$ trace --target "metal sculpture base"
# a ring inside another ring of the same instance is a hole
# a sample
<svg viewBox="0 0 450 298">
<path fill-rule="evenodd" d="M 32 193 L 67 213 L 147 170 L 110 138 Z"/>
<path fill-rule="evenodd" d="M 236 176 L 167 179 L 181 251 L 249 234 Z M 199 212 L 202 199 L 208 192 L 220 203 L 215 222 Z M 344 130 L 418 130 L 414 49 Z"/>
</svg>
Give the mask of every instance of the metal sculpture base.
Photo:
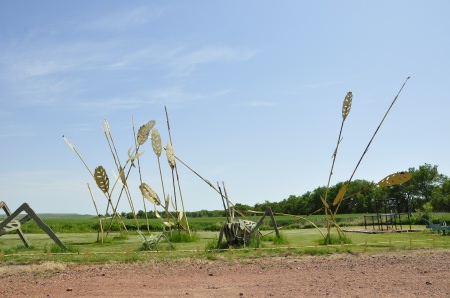
<svg viewBox="0 0 450 298">
<path fill-rule="evenodd" d="M 0 222 L 0 237 L 16 229 L 19 236 L 26 247 L 30 247 L 30 245 L 22 231 L 20 227 L 22 224 L 32 219 L 33 219 L 40 228 L 45 231 L 50 238 L 60 247 L 65 250 L 67 249 L 63 242 L 59 239 L 50 227 L 44 223 L 41 219 L 30 207 L 27 203 L 22 204 L 15 212 L 11 213 L 8 207 L 4 201 L 0 201 L 0 208 L 2 208 L 8 217 L 5 220 Z M 19 220 L 14 219 L 22 212 L 26 212 L 28 214 Z"/>
</svg>

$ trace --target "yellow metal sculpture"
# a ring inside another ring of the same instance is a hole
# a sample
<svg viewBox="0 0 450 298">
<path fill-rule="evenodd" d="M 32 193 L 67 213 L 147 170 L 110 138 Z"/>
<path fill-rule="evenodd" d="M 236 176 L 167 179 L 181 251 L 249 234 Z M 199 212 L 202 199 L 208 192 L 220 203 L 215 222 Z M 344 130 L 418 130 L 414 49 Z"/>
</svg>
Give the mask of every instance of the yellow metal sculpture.
<svg viewBox="0 0 450 298">
<path fill-rule="evenodd" d="M 102 124 L 103 131 L 109 146 L 118 174 L 117 176 L 113 170 L 115 179 L 111 180 L 103 166 L 97 166 L 93 172 L 89 168 L 81 156 L 69 140 L 63 136 L 65 141 L 81 160 L 89 172 L 99 188 L 107 199 L 107 208 L 105 214 L 109 214 L 109 210 L 112 209 L 112 214 L 107 232 L 107 236 L 111 228 L 113 222 L 115 219 L 122 234 L 122 231 L 127 232 L 126 226 L 117 211 L 119 202 L 123 193 L 127 197 L 136 225 L 136 230 L 140 229 L 127 181 L 130 171 L 137 166 L 139 170 L 140 184 L 139 188 L 143 199 L 148 232 L 150 232 L 145 200 L 154 205 L 156 217 L 160 219 L 165 226 L 171 228 L 176 225 L 179 229 L 183 229 L 190 234 L 189 226 L 184 207 L 183 201 L 181 195 L 180 183 L 178 174 L 172 145 L 170 140 L 166 148 L 163 148 L 159 132 L 154 127 L 156 123 L 155 120 L 151 120 L 140 127 L 137 134 L 135 134 L 135 147 L 130 148 L 127 153 L 128 157 L 126 163 L 122 165 L 114 143 L 110 126 L 106 119 Z M 144 152 L 140 152 L 140 148 L 146 143 L 149 137 L 151 133 L 151 146 L 158 159 L 158 163 L 161 179 L 164 200 L 162 201 L 154 190 L 147 184 L 142 181 L 139 159 Z M 174 200 L 172 200 L 170 195 L 166 195 L 164 185 L 160 162 L 160 157 L 163 149 L 165 149 L 169 165 L 172 171 L 173 193 Z M 176 184 L 179 192 L 182 205 L 182 209 L 178 208 L 176 193 L 177 193 Z M 157 207 L 163 207 L 164 209 L 166 218 L 164 219 L 158 214 Z M 88 185 L 97 214 L 100 216 L 92 193 Z M 113 194 L 116 187 L 120 188 L 117 200 Z M 99 224 L 102 233 L 101 238 L 103 242 L 103 226 L 100 219 Z M 169 121 L 166 109 L 167 123 L 170 137 L 170 130 Z M 169 209 L 171 204 L 174 209 L 175 216 Z M 177 183 L 175 183 L 175 175 Z"/>
<path fill-rule="evenodd" d="M 114 219 L 118 221 L 119 227 L 126 228 L 116 210 L 123 192 L 127 197 L 139 231 L 139 227 L 127 181 L 131 169 L 137 166 L 139 170 L 140 184 L 139 188 L 142 195 L 147 222 L 147 229 L 149 229 L 145 200 L 153 204 L 155 215 L 172 233 L 172 227 L 176 226 L 178 231 L 183 230 L 190 234 L 190 230 L 184 206 L 177 166 L 178 161 L 184 165 L 220 194 L 223 201 L 225 211 L 230 210 L 232 205 L 226 195 L 222 193 L 220 186 L 215 187 L 177 157 L 174 152 L 167 109 L 165 108 L 169 138 L 165 149 L 162 145 L 161 136 L 155 127 L 155 120 L 150 120 L 139 128 L 137 135 L 135 133 L 135 147 L 128 150 L 128 158 L 124 166 L 120 163 L 120 159 L 114 144 L 110 127 L 105 119 L 102 126 L 106 138 L 118 172 L 114 181 L 110 181 L 105 169 L 101 166 L 96 167 L 94 172 L 91 171 L 73 145 L 63 136 L 66 142 L 82 161 L 94 179 L 98 187 L 103 193 L 107 199 L 107 213 L 110 207 L 113 211 L 108 232 Z M 350 177 L 340 189 L 334 198 L 329 198 L 329 190 L 331 181 L 345 122 L 351 111 L 353 96 L 353 92 L 347 92 L 344 98 L 341 111 L 342 117 L 337 143 L 332 156 L 332 164 L 325 193 L 321 200 L 323 207 L 315 212 L 324 211 L 326 216 L 327 228 L 326 242 L 331 240 L 331 227 L 335 226 L 340 237 L 344 235 L 336 221 L 336 216 L 340 206 L 343 201 L 356 195 L 356 194 L 347 195 L 347 191 L 354 175 L 388 113 L 399 96 L 409 77 L 408 77 L 397 94 L 369 142 Z M 148 184 L 142 181 L 139 159 L 144 152 L 139 151 L 151 135 L 151 146 L 157 158 L 161 181 L 163 201 Z M 411 179 L 411 173 L 403 172 L 388 175 L 372 187 L 386 187 L 401 184 Z M 173 190 L 172 195 L 166 193 L 161 167 L 160 158 L 164 148 L 171 171 Z M 118 185 L 122 187 L 114 205 L 112 196 L 114 189 Z M 163 218 L 156 208 L 164 208 L 165 218 Z M 231 216 L 228 216 L 228 224 L 232 224 Z M 178 193 L 181 205 L 179 209 L 177 195 Z M 256 225 L 248 229 L 253 233 Z M 271 211 L 263 216 L 269 215 L 273 218 Z M 305 217 L 298 217 L 302 220 L 309 220 Z M 169 210 L 171 205 L 173 209 L 173 213 Z M 240 211 L 236 210 L 239 214 L 243 215 Z"/>
<path fill-rule="evenodd" d="M 333 159 L 326 189 L 325 196 L 321 198 L 324 207 L 323 208 L 325 212 L 327 224 L 327 234 L 325 238 L 325 243 L 331 243 L 331 226 L 335 226 L 340 238 L 342 238 L 344 234 L 336 222 L 336 218 L 340 205 L 344 200 L 355 196 L 357 194 L 346 195 L 347 190 L 352 179 L 361 162 L 368 150 L 372 142 L 389 112 L 396 101 L 406 83 L 409 79 L 409 76 L 403 84 L 398 93 L 395 97 L 381 121 L 374 133 L 358 162 L 352 174 L 349 179 L 340 189 L 333 201 L 331 207 L 328 201 L 328 192 L 340 143 L 342 139 L 342 134 L 345 121 L 350 112 L 353 98 L 352 92 L 347 93 L 344 99 L 342 107 L 342 120 L 336 147 L 333 154 Z M 378 187 L 391 186 L 401 184 L 410 180 L 412 176 L 411 173 L 402 172 L 400 173 L 396 173 L 389 175 L 377 183 L 372 187 Z"/>
</svg>

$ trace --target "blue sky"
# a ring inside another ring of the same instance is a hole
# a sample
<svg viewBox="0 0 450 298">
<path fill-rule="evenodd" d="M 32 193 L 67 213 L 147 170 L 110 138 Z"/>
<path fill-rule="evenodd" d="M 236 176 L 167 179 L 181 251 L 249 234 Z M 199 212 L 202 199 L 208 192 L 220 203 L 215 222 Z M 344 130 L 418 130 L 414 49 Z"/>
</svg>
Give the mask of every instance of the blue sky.
<svg viewBox="0 0 450 298">
<path fill-rule="evenodd" d="M 411 77 L 377 135 L 354 178 L 377 181 L 390 174 L 427 163 L 438 166 L 441 173 L 450 175 L 450 160 L 448 156 L 450 58 L 449 19 L 450 3 L 446 1 L 283 1 L 227 1 L 221 3 L 210 1 L 0 1 L 0 141 L 1 147 L 0 198 L 13 209 L 26 201 L 39 213 L 95 213 L 87 185 L 91 184 L 100 211 L 106 208 L 105 200 L 81 162 L 63 139 L 63 134 L 73 144 L 91 169 L 103 165 L 112 180 L 114 165 L 101 126 L 102 119 L 108 119 L 122 163 L 127 159 L 127 151 L 133 144 L 132 116 L 137 128 L 153 118 L 165 145 L 168 139 L 164 108 L 168 109 L 175 154 L 201 175 L 213 183 L 225 181 L 231 202 L 252 205 L 266 201 L 280 201 L 292 195 L 301 195 L 327 183 L 341 121 L 342 102 L 348 90 L 353 92 L 353 105 L 344 127 L 343 137 L 335 167 L 332 184 L 348 179 L 381 119 L 406 78 Z M 186 210 L 222 209 L 220 197 L 208 186 L 179 163 L 180 181 Z M 141 165 L 143 180 L 162 196 L 156 158 L 147 142 L 142 148 Z M 129 181 L 136 210 L 143 209 L 138 173 L 134 169 Z M 167 187 L 171 185 L 170 168 L 162 157 L 164 179 Z M 118 211 L 131 211 L 124 197 Z"/>
</svg>

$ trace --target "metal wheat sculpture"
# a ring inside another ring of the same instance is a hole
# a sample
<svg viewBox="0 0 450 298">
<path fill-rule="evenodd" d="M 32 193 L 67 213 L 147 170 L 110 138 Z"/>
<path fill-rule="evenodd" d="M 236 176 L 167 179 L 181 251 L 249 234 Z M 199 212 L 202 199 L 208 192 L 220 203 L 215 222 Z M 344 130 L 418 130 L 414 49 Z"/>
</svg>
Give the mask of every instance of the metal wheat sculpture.
<svg viewBox="0 0 450 298">
<path fill-rule="evenodd" d="M 134 120 L 132 120 L 133 133 L 135 142 L 134 146 L 128 150 L 128 158 L 124 165 L 121 162 L 113 138 L 110 126 L 106 119 L 102 123 L 102 128 L 117 170 L 113 172 L 115 179 L 111 182 L 104 167 L 99 166 L 92 172 L 74 146 L 63 136 L 65 141 L 80 159 L 106 198 L 107 202 L 105 217 L 111 209 L 112 214 L 107 231 L 106 237 L 112 227 L 113 221 L 116 220 L 119 227 L 120 233 L 123 230 L 127 231 L 126 226 L 117 211 L 123 193 L 127 197 L 136 225 L 137 230 L 139 230 L 139 224 L 127 180 L 128 179 L 132 168 L 136 168 L 136 160 L 139 173 L 140 184 L 139 188 L 141 192 L 144 206 L 144 212 L 146 217 L 147 229 L 150 234 L 150 229 L 146 204 L 146 200 L 153 204 L 155 214 L 171 232 L 174 225 L 177 225 L 178 229 L 184 229 L 190 236 L 190 230 L 185 210 L 178 171 L 176 164 L 177 159 L 184 165 L 188 166 L 176 157 L 173 151 L 169 120 L 166 107 L 165 109 L 169 139 L 166 148 L 162 147 L 161 137 L 157 129 L 154 129 L 155 121 L 151 120 L 140 127 L 137 133 L 135 131 Z M 151 132 L 151 138 L 152 148 L 157 157 L 163 195 L 162 201 L 154 190 L 147 184 L 143 182 L 140 163 L 140 156 L 145 152 L 139 152 L 140 148 L 146 143 L 149 138 Z M 161 167 L 160 158 L 163 149 L 165 149 L 168 162 L 171 169 L 173 189 L 173 196 L 166 193 Z M 100 217 L 95 200 L 89 185 L 88 186 L 90 193 L 97 215 Z M 113 193 L 117 186 L 120 187 L 117 200 L 113 202 Z M 100 219 L 99 226 L 101 233 L 101 240 L 103 243 L 103 234 L 105 227 Z M 163 220 L 156 207 L 162 207 L 165 213 L 165 217 Z M 178 205 L 178 201 L 177 192 L 179 195 L 179 199 L 181 203 L 181 209 Z M 170 205 L 175 210 L 174 214 L 170 210 Z"/>
<path fill-rule="evenodd" d="M 93 200 L 94 208 L 95 208 L 99 223 L 99 227 L 100 229 L 98 233 L 97 242 L 101 241 L 102 244 L 103 242 L 103 237 L 104 233 L 102 221 L 95 201 L 89 183 L 87 183 L 87 186 L 89 190 L 91 196 L 92 202 Z"/>
<path fill-rule="evenodd" d="M 179 233 L 183 228 L 190 236 L 190 230 L 184 207 L 184 203 L 181 190 L 180 181 L 175 160 L 177 159 L 175 156 L 172 145 L 170 127 L 167 110 L 165 108 L 169 138 L 170 140 L 165 148 L 162 145 L 161 137 L 158 130 L 156 129 L 151 130 L 151 134 L 152 148 L 157 158 L 163 195 L 163 200 L 161 200 L 154 190 L 146 183 L 142 182 L 139 187 L 143 197 L 154 205 L 155 216 L 163 222 L 164 226 L 168 227 L 172 234 L 172 228 L 176 223 Z M 162 173 L 160 159 L 163 149 L 166 149 L 166 155 L 168 163 L 171 169 L 172 182 L 173 188 L 173 198 L 168 194 L 166 194 L 163 176 Z M 163 207 L 165 214 L 165 219 L 161 216 L 157 209 L 158 206 Z M 176 186 L 178 186 L 178 191 L 180 195 L 181 206 L 181 210 L 179 210 L 177 195 L 177 190 Z M 175 216 L 169 211 L 171 205 L 175 212 Z M 150 131 L 145 131 L 146 135 L 142 140 L 147 139 Z M 177 184 L 174 182 L 176 177 Z M 138 133 L 138 141 L 140 139 Z"/>
<path fill-rule="evenodd" d="M 172 139 L 171 135 L 170 124 L 168 114 L 166 106 L 165 109 L 169 138 L 169 142 L 166 148 L 166 153 L 169 164 L 172 170 L 172 179 L 174 191 L 175 207 L 177 214 L 177 224 L 179 228 L 180 226 L 190 234 L 190 230 L 185 210 L 184 205 L 180 182 L 178 171 L 175 160 L 175 156 L 172 145 Z M 175 182 L 174 177 L 174 170 L 175 172 L 178 189 L 180 196 L 181 205 L 182 209 L 178 213 L 178 211 Z"/>
<path fill-rule="evenodd" d="M 109 125 L 105 118 L 104 123 L 103 130 L 112 154 L 117 170 L 119 174 L 116 178 L 114 185 L 110 193 L 112 193 L 115 186 L 119 183 L 122 185 L 116 205 L 115 210 L 116 211 L 122 195 L 124 191 L 127 197 L 129 204 L 131 208 L 133 217 L 135 221 L 137 229 L 139 229 L 139 225 L 130 192 L 128 187 L 127 180 L 129 174 L 133 165 L 133 161 L 140 155 L 137 152 L 139 148 L 136 148 L 136 154 L 132 157 L 128 151 L 129 158 L 126 162 L 125 166 L 123 168 L 120 162 L 119 156 L 117 152 Z M 129 169 L 127 175 L 125 175 L 125 168 L 129 162 L 130 164 Z M 111 224 L 113 218 L 119 215 L 115 212 L 114 212 L 111 220 Z"/>
<path fill-rule="evenodd" d="M 403 84 L 398 93 L 395 97 L 381 121 L 374 133 L 351 175 L 348 181 L 343 185 L 334 199 L 331 206 L 328 200 L 328 192 L 338 151 L 342 138 L 343 127 L 351 108 L 353 96 L 352 92 L 348 92 L 344 99 L 342 110 L 342 120 L 336 147 L 333 154 L 332 164 L 324 197 L 321 198 L 324 207 L 327 224 L 327 235 L 324 243 L 331 243 L 331 226 L 335 226 L 340 238 L 342 238 L 344 234 L 336 222 L 336 215 L 343 200 L 356 196 L 353 194 L 346 196 L 347 189 L 362 160 L 367 152 L 372 142 L 389 112 L 396 101 L 402 90 L 409 78 L 409 76 Z M 412 175 L 407 172 L 402 172 L 389 175 L 377 183 L 373 187 L 391 186 L 403 183 L 411 179 Z"/>
<path fill-rule="evenodd" d="M 110 206 L 114 214 L 118 214 L 117 213 L 111 198 L 111 194 L 109 191 L 109 179 L 106 172 L 102 166 L 97 167 L 93 173 L 87 165 L 72 143 L 64 136 L 63 137 L 64 140 L 80 159 L 92 177 L 95 181 L 97 185 L 105 196 L 108 202 L 106 211 Z M 125 225 L 119 215 L 118 217 L 113 217 L 117 221 L 120 231 L 122 231 L 122 226 L 126 230 Z M 96 207 L 95 200 L 91 195 L 95 207 Z M 102 237 L 103 240 L 103 234 Z M 98 211 L 97 212 L 98 215 Z"/>
<path fill-rule="evenodd" d="M 150 121 L 143 125 L 139 128 L 137 136 L 136 137 L 134 126 L 134 120 L 133 123 L 133 131 L 135 136 L 135 140 L 136 152 L 137 154 L 138 149 L 147 141 L 151 130 L 154 126 L 155 125 L 155 121 L 154 120 L 150 120 Z M 148 214 L 145 201 L 143 195 L 143 203 L 147 229 L 148 233 L 150 233 L 150 227 L 149 223 Z M 137 158 L 140 183 L 143 184 L 140 163 L 139 156 L 138 154 Z"/>
<path fill-rule="evenodd" d="M 122 234 L 122 229 L 127 231 L 126 227 L 117 211 L 118 205 L 123 193 L 126 195 L 136 224 L 136 228 L 139 229 L 139 225 L 127 181 L 129 175 L 132 167 L 135 167 L 134 162 L 143 152 L 139 154 L 139 146 L 145 142 L 145 133 L 147 133 L 147 137 L 155 122 L 151 121 L 144 126 L 143 132 L 138 135 L 137 145 L 132 153 L 131 147 L 128 153 L 128 159 L 124 165 L 121 164 L 118 152 L 117 151 L 109 124 L 105 118 L 102 124 L 102 128 L 115 164 L 118 175 L 114 173 L 115 179 L 111 188 L 110 185 L 110 180 L 103 166 L 99 166 L 95 168 L 94 172 L 91 171 L 79 153 L 66 137 L 62 136 L 66 142 L 81 160 L 95 181 L 97 186 L 104 194 L 108 202 L 105 214 L 109 214 L 109 208 L 112 208 L 112 214 L 108 229 L 107 230 L 107 237 L 111 229 L 113 221 L 116 220 L 120 231 Z M 122 186 L 116 202 L 113 204 L 113 193 L 115 188 L 118 184 Z M 98 211 L 91 191 L 91 196 L 98 215 Z M 103 226 L 99 225 L 102 232 L 102 242 L 103 240 Z"/>
</svg>

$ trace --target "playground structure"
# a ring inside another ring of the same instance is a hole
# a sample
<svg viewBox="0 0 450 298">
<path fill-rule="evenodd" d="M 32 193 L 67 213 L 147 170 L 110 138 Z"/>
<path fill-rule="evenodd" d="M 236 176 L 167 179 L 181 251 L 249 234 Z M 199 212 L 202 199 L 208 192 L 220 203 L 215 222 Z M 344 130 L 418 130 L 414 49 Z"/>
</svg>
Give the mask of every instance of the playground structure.
<svg viewBox="0 0 450 298">
<path fill-rule="evenodd" d="M 441 221 L 440 224 L 435 224 L 432 222 L 428 220 L 424 219 L 426 223 L 426 228 L 433 229 L 431 230 L 438 231 L 438 233 L 439 235 L 440 231 L 443 231 L 443 235 L 446 235 L 446 231 L 450 231 L 450 225 L 449 227 L 445 221 Z"/>
<path fill-rule="evenodd" d="M 411 231 L 411 220 L 410 222 L 411 213 L 409 207 L 408 200 L 404 199 L 393 198 L 389 198 L 375 201 L 377 213 L 372 215 L 364 215 L 364 223 L 366 231 L 368 226 L 372 226 L 373 231 L 377 229 L 382 231 L 389 230 L 403 230 L 402 222 L 408 224 Z"/>
<path fill-rule="evenodd" d="M 45 231 L 48 236 L 60 247 L 65 250 L 67 249 L 63 242 L 59 239 L 50 227 L 44 223 L 41 219 L 27 203 L 23 203 L 17 210 L 12 213 L 5 202 L 0 201 L 0 208 L 2 208 L 7 216 L 6 219 L 0 222 L 0 237 L 12 231 L 16 230 L 19 236 L 26 247 L 30 247 L 30 245 L 21 229 L 21 225 L 29 220 L 33 219 L 40 228 Z M 20 213 L 25 211 L 27 214 L 19 220 L 16 219 Z"/>
</svg>

